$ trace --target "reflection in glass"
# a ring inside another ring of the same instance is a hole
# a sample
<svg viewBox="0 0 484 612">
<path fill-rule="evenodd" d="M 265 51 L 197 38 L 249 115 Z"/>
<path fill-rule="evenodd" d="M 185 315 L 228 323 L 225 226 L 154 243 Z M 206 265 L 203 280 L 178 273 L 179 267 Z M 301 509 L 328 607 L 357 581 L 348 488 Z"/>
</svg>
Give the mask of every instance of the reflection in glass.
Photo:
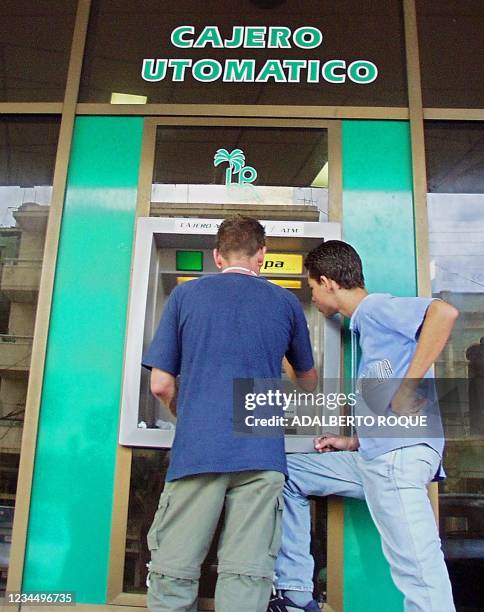
<svg viewBox="0 0 484 612">
<path fill-rule="evenodd" d="M 152 191 L 152 208 L 161 203 L 167 208 L 190 204 L 190 214 L 196 216 L 197 207 L 205 208 L 209 205 L 251 205 L 298 206 L 321 215 L 321 220 L 328 220 L 328 147 L 326 130 L 263 128 L 175 128 L 159 127 L 157 133 L 155 162 Z M 247 167 L 256 171 L 256 177 L 248 172 L 244 174 Z"/>
<path fill-rule="evenodd" d="M 169 461 L 169 451 L 161 449 L 154 450 L 142 449 L 133 449 L 130 486 L 128 519 L 126 537 L 126 547 L 123 588 L 124 592 L 135 592 L 146 593 L 147 564 L 150 559 L 150 554 L 147 546 L 146 537 L 158 505 L 158 501 L 163 488 Z"/>
<path fill-rule="evenodd" d="M 441 403 L 441 407 L 446 435 L 445 467 L 448 477 L 440 486 L 440 530 L 458 609 L 480 610 L 479 597 L 475 589 L 484 568 L 484 369 L 484 186 L 483 165 L 476 160 L 483 159 L 483 134 L 481 126 L 433 123 L 426 127 L 428 165 L 429 169 L 428 184 L 434 192 L 428 194 L 430 263 L 433 295 L 441 298 L 457 307 L 460 313 L 450 340 L 436 364 L 436 375 L 440 378 L 455 379 L 457 383 Z"/>
<path fill-rule="evenodd" d="M 46 228 L 51 198 L 54 167 L 60 121 L 52 117 L 39 117 L 3 116 L 0 120 L 0 591 L 4 590 L 10 552 L 11 535 L 28 379 Z"/>
</svg>

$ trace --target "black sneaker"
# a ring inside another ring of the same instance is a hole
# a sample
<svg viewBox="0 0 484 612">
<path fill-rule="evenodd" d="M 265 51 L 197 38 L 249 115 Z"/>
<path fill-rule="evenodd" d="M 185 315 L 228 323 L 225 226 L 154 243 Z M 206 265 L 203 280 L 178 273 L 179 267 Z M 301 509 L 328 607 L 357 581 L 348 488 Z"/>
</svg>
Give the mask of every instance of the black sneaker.
<svg viewBox="0 0 484 612">
<path fill-rule="evenodd" d="M 289 599 L 282 595 L 279 590 L 275 595 L 272 596 L 269 602 L 267 612 L 295 612 L 299 611 L 310 612 L 322 612 L 316 600 L 313 600 L 303 608 L 295 604 Z"/>
</svg>

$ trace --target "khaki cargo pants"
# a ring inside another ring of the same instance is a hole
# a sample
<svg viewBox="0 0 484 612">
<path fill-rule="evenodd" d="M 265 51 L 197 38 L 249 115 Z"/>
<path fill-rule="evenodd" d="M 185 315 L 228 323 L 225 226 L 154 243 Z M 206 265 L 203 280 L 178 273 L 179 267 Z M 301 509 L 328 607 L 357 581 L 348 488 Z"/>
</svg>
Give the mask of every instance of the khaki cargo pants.
<svg viewBox="0 0 484 612">
<path fill-rule="evenodd" d="M 225 505 L 225 518 L 218 548 L 218 577 L 215 595 L 215 608 L 217 612 L 265 612 L 271 592 L 274 565 L 280 544 L 282 521 L 284 474 L 274 471 L 245 471 L 231 473 L 198 475 L 166 483 L 153 523 L 147 536 L 151 557 L 148 579 L 148 611 L 153 612 L 193 612 L 197 610 L 198 583 L 201 565 L 207 554 L 222 510 Z"/>
</svg>

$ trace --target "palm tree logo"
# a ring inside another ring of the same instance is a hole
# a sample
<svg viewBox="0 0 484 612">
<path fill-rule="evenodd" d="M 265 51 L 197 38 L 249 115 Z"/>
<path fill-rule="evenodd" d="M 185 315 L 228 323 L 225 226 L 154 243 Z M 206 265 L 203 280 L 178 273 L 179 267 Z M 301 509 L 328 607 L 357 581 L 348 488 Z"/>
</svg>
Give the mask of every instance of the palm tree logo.
<svg viewBox="0 0 484 612">
<path fill-rule="evenodd" d="M 234 174 L 238 174 L 238 184 L 251 183 L 255 181 L 257 177 L 257 172 L 253 167 L 245 166 L 245 155 L 241 149 L 235 149 L 230 152 L 227 149 L 221 148 L 216 151 L 214 158 L 214 166 L 216 167 L 223 163 L 228 163 L 228 167 L 226 170 L 226 185 L 232 184 L 232 178 Z"/>
</svg>

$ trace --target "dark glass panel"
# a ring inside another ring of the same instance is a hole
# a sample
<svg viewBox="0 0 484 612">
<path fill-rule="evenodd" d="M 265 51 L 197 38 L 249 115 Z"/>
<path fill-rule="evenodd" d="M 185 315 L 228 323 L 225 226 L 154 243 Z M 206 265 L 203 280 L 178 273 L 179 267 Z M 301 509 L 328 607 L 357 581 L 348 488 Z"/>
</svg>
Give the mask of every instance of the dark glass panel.
<svg viewBox="0 0 484 612">
<path fill-rule="evenodd" d="M 425 107 L 456 108 L 484 108 L 484 82 L 482 75 L 484 4 L 481 0 L 416 0 L 419 36 L 419 46 L 421 62 L 423 103 Z"/>
<path fill-rule="evenodd" d="M 432 193 L 484 193 L 484 124 L 479 122 L 465 122 L 433 121 L 425 123 L 425 141 L 428 183 L 428 190 Z"/>
<path fill-rule="evenodd" d="M 73 33 L 77 0 L 2 0 L 0 6 L 0 101 L 13 102 L 54 102 L 63 100 Z"/>
</svg>

